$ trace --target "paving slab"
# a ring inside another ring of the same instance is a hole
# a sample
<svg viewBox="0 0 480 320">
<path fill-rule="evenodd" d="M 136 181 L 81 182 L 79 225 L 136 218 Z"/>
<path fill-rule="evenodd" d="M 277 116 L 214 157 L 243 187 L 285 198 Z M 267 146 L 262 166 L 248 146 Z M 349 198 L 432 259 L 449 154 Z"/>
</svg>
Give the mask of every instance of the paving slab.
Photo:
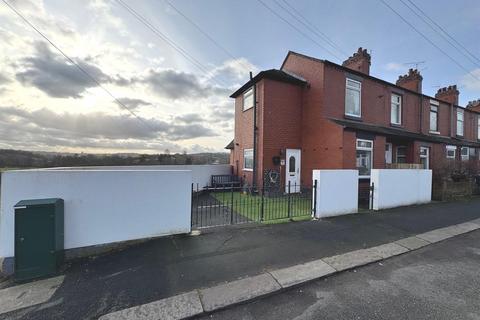
<svg viewBox="0 0 480 320">
<path fill-rule="evenodd" d="M 336 270 L 325 262 L 321 260 L 317 260 L 310 262 L 272 271 L 270 273 L 278 282 L 283 288 L 285 288 L 301 283 L 322 277 L 323 277 L 336 272 Z"/>
<path fill-rule="evenodd" d="M 205 311 L 209 312 L 221 308 L 265 295 L 280 289 L 282 288 L 275 279 L 268 273 L 264 273 L 259 275 L 231 282 L 213 287 L 200 290 L 200 297 Z"/>
<path fill-rule="evenodd" d="M 384 259 L 398 255 L 411 251 L 407 248 L 395 243 L 388 243 L 382 245 L 373 247 L 365 250 L 370 251 L 380 256 Z"/>
<path fill-rule="evenodd" d="M 442 228 L 419 234 L 415 236 L 430 243 L 434 243 L 437 242 L 442 241 L 451 237 L 455 235 L 451 233 L 453 231 L 446 228 Z"/>
<path fill-rule="evenodd" d="M 36 305 L 48 301 L 53 295 L 64 280 L 64 276 L 59 276 L 57 277 L 51 278 L 28 283 L 4 289 L 0 290 L 0 314 L 6 313 L 11 311 Z"/>
<path fill-rule="evenodd" d="M 480 229 L 480 224 L 468 222 L 464 222 L 466 223 L 457 224 L 456 227 L 464 231 L 464 233 L 473 231 L 479 229 Z"/>
<path fill-rule="evenodd" d="M 430 244 L 430 242 L 424 240 L 414 236 L 410 237 L 409 237 L 401 239 L 396 241 L 396 243 L 411 250 L 415 250 Z"/>
<path fill-rule="evenodd" d="M 324 258 L 322 260 L 338 271 L 342 271 L 348 269 L 360 266 L 381 260 L 382 258 L 379 254 L 365 249 L 361 249 L 343 254 L 330 257 Z"/>
<path fill-rule="evenodd" d="M 203 311 L 197 290 L 186 293 L 134 307 L 107 314 L 99 318 L 99 320 L 169 320 L 182 319 L 201 314 Z"/>
</svg>

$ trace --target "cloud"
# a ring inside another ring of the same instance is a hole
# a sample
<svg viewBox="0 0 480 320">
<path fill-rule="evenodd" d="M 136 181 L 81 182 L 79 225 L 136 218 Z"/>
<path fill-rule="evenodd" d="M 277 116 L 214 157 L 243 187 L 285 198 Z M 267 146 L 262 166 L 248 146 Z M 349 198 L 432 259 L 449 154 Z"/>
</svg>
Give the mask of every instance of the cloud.
<svg viewBox="0 0 480 320">
<path fill-rule="evenodd" d="M 390 62 L 385 65 L 385 69 L 388 71 L 404 71 L 406 68 L 404 64 L 400 63 L 392 62 Z"/>
<path fill-rule="evenodd" d="M 464 85 L 467 90 L 480 91 L 480 80 L 477 79 L 480 79 L 480 68 L 478 68 L 471 71 L 471 74 L 465 74 L 460 81 L 462 85 Z"/>
<path fill-rule="evenodd" d="M 32 111 L 16 107 L 0 107 L 0 140 L 11 145 L 15 145 L 19 142 L 26 145 L 33 146 L 44 145 L 62 147 L 84 147 L 95 148 L 99 146 L 108 146 L 107 141 L 112 146 L 116 145 L 120 147 L 137 149 L 149 149 L 144 147 L 154 142 L 161 145 L 176 145 L 176 141 L 205 137 L 210 137 L 219 135 L 211 129 L 199 124 L 185 124 L 154 119 L 141 118 L 142 122 L 132 116 L 124 114 L 114 114 L 96 113 L 86 114 L 56 113 L 47 109 L 40 109 Z M 129 144 L 121 144 L 126 141 Z"/>
<path fill-rule="evenodd" d="M 34 55 L 21 60 L 23 70 L 16 73 L 16 79 L 24 85 L 31 85 L 44 92 L 51 97 L 60 98 L 81 98 L 83 92 L 89 88 L 97 86 L 97 84 L 84 74 L 75 66 L 69 63 L 61 56 L 52 52 L 46 43 L 37 41 L 34 45 L 35 49 Z M 96 66 L 85 61 L 77 59 L 73 59 L 83 69 L 100 82 L 110 81 L 110 78 L 105 74 Z"/>
<path fill-rule="evenodd" d="M 211 78 L 217 79 L 218 78 L 227 81 L 236 85 L 242 84 L 249 80 L 249 73 L 250 71 L 255 74 L 259 71 L 258 67 L 251 63 L 245 58 L 240 58 L 236 59 L 228 60 L 221 65 L 217 67 L 213 70 L 209 76 Z"/>
<path fill-rule="evenodd" d="M 2 85 L 10 82 L 10 81 L 5 75 L 1 74 L 0 75 L 0 85 Z"/>
<path fill-rule="evenodd" d="M 119 98 L 118 101 L 126 106 L 130 109 L 136 109 L 141 106 L 149 106 L 153 104 L 149 102 L 141 99 L 124 97 L 125 98 Z"/>
<path fill-rule="evenodd" d="M 197 76 L 193 74 L 169 69 L 163 70 L 154 70 L 152 69 L 143 77 L 137 80 L 137 82 L 142 82 L 148 84 L 154 93 L 159 96 L 176 100 L 181 99 L 208 97 L 212 95 L 226 95 L 229 91 L 225 88 L 214 87 L 210 85 L 202 83 Z"/>
<path fill-rule="evenodd" d="M 185 123 L 189 124 L 192 123 L 197 123 L 205 121 L 199 114 L 195 113 L 188 113 L 190 114 L 185 114 L 175 117 L 175 120 Z"/>
</svg>

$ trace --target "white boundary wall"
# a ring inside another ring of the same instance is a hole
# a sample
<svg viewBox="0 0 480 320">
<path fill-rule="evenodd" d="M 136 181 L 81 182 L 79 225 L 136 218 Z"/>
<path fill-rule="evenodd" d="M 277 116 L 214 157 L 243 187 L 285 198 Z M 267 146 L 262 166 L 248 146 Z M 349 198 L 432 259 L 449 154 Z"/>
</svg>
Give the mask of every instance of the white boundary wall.
<svg viewBox="0 0 480 320">
<path fill-rule="evenodd" d="M 0 257 L 12 257 L 14 253 L 14 205 L 22 199 L 61 198 L 65 200 L 65 249 L 95 245 L 150 237 L 191 232 L 191 189 L 192 171 L 129 170 L 25 170 L 23 171 L 9 171 L 2 174 L 0 218 Z"/>
<path fill-rule="evenodd" d="M 432 171 L 421 169 L 371 169 L 371 181 L 374 185 L 373 206 L 374 210 L 417 204 L 427 203 L 431 201 L 432 183 Z"/>
<path fill-rule="evenodd" d="M 358 170 L 313 170 L 313 184 L 317 179 L 317 196 L 315 217 L 318 218 L 328 217 L 354 213 L 358 212 Z"/>
<path fill-rule="evenodd" d="M 212 175 L 228 175 L 232 173 L 231 165 L 227 164 L 218 164 L 216 165 L 165 165 L 133 166 L 103 166 L 69 167 L 47 168 L 44 170 L 190 170 L 192 173 L 192 182 L 200 188 L 204 188 L 206 186 L 210 186 Z"/>
</svg>

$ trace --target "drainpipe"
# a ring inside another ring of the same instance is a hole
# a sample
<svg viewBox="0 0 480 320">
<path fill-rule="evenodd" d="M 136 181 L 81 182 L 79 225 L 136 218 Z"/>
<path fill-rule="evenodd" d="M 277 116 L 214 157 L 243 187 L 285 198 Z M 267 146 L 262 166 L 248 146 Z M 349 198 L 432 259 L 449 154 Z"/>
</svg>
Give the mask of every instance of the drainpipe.
<svg viewBox="0 0 480 320">
<path fill-rule="evenodd" d="M 254 191 L 256 186 L 257 170 L 257 95 L 256 84 L 254 84 L 253 87 L 253 95 L 254 99 L 253 114 L 254 112 L 253 119 L 253 168 L 252 172 L 253 180 L 253 189 Z M 250 80 L 253 80 L 253 75 L 251 71 L 250 74 Z"/>
</svg>

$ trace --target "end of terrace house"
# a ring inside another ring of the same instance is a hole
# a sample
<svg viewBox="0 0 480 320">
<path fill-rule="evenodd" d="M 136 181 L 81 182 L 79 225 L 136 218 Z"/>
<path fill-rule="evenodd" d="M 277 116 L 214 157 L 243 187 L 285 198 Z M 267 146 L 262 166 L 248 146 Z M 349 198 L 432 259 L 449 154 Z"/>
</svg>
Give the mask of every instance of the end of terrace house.
<svg viewBox="0 0 480 320">
<path fill-rule="evenodd" d="M 312 169 L 359 169 L 359 192 L 368 194 L 369 181 L 371 169 L 398 168 L 424 168 L 433 170 L 435 191 L 436 177 L 459 171 L 478 172 L 480 152 L 480 100 L 470 102 L 466 107 L 458 106 L 459 91 L 455 85 L 442 88 L 432 97 L 422 92 L 422 76 L 418 70 L 411 69 L 393 84 L 370 75 L 371 56 L 366 49 L 360 49 L 340 65 L 332 62 L 290 51 L 279 69 L 261 71 L 231 95 L 235 100 L 235 132 L 233 141 L 226 147 L 230 150 L 230 162 L 236 175 L 250 185 L 257 186 L 275 183 L 285 186 L 288 182 L 299 185 L 312 185 Z"/>
</svg>

